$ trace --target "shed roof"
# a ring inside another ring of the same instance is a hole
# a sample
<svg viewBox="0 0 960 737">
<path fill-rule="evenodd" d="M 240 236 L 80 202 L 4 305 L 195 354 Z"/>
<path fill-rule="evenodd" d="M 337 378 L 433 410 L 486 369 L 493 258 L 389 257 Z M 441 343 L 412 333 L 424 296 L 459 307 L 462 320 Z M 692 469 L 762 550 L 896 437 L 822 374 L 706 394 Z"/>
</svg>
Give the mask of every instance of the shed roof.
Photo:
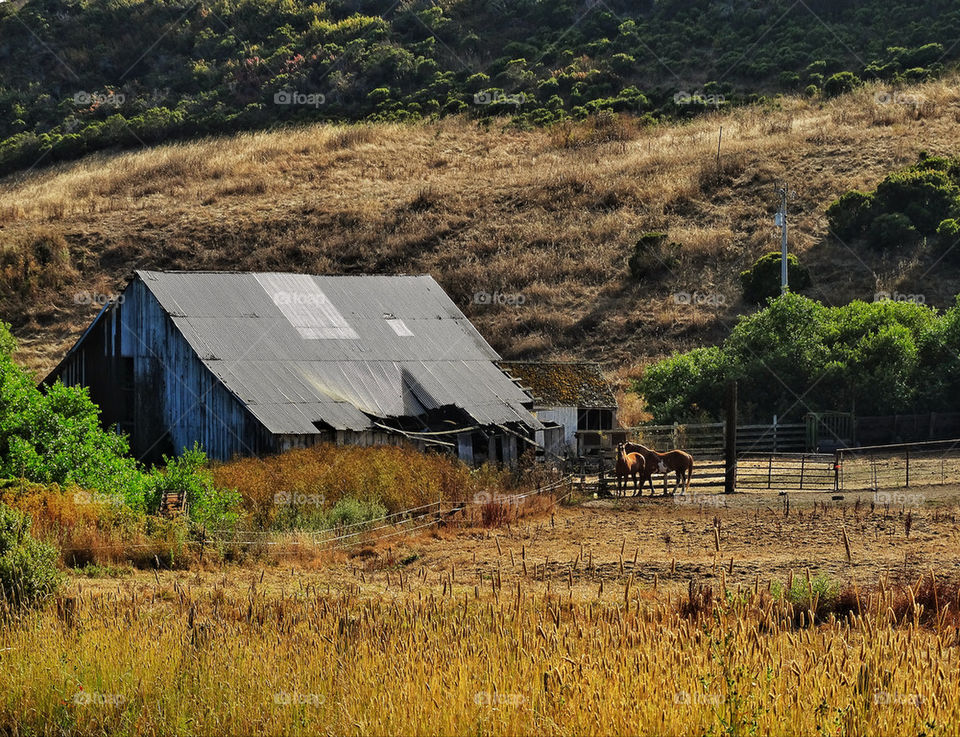
<svg viewBox="0 0 960 737">
<path fill-rule="evenodd" d="M 312 434 L 319 431 L 314 422 L 345 430 L 369 430 L 374 419 L 416 416 L 451 405 L 463 410 L 479 425 L 521 424 L 537 430 L 541 425 L 526 408 L 531 399 L 494 364 L 499 357 L 431 276 L 321 276 L 275 273 L 191 272 L 136 271 L 136 276 L 144 282 L 202 361 L 272 434 Z"/>
<path fill-rule="evenodd" d="M 522 385 L 530 390 L 534 396 L 537 405 L 550 407 L 573 406 L 583 408 L 617 408 L 617 402 L 611 387 L 603 375 L 600 365 L 594 362 L 511 362 L 501 361 L 499 365 L 512 376 L 520 380 Z"/>
</svg>

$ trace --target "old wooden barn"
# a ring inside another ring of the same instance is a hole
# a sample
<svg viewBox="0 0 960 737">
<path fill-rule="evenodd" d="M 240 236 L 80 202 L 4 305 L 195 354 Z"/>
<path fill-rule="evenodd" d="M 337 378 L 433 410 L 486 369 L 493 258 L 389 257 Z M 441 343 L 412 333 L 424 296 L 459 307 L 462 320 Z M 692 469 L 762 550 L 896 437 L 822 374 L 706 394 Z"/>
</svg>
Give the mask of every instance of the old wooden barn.
<svg viewBox="0 0 960 737">
<path fill-rule="evenodd" d="M 445 449 L 474 464 L 489 459 L 510 464 L 543 427 L 530 411 L 532 399 L 497 367 L 498 356 L 431 276 L 319 276 L 279 273 L 181 272 L 138 271 L 119 297 L 107 304 L 46 381 L 86 386 L 102 411 L 103 422 L 129 434 L 134 455 L 150 462 L 199 442 L 212 458 L 225 460 L 237 455 L 260 455 L 323 442 L 364 445 L 407 442 Z"/>
</svg>

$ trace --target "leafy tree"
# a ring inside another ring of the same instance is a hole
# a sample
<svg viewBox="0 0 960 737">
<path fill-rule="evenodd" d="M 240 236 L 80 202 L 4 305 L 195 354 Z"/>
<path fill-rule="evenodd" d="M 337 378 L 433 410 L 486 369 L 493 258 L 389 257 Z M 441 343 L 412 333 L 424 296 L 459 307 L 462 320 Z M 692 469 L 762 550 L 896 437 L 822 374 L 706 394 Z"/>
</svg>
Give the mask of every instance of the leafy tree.
<svg viewBox="0 0 960 737">
<path fill-rule="evenodd" d="M 722 410 L 723 392 L 719 390 L 730 372 L 727 358 L 719 347 L 698 348 L 662 361 L 647 369 L 637 385 L 637 390 L 644 396 L 655 423 L 666 424 L 691 420 L 701 414 L 714 417 L 719 416 Z"/>
</svg>

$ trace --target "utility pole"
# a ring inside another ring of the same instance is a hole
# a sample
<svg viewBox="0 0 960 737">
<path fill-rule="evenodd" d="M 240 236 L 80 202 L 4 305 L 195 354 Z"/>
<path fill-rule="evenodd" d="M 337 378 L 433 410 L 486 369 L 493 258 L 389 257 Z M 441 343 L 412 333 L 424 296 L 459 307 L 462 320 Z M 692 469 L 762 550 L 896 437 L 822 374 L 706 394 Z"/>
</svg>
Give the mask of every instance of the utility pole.
<svg viewBox="0 0 960 737">
<path fill-rule="evenodd" d="M 788 290 L 788 263 L 787 259 L 788 251 L 787 201 L 787 197 L 790 192 L 787 184 L 785 183 L 778 189 L 781 199 L 781 206 L 775 217 L 775 224 L 781 228 L 782 236 L 781 271 L 781 295 L 786 294 Z"/>
<path fill-rule="evenodd" d="M 724 429 L 725 433 L 724 443 L 725 447 L 724 456 L 725 461 L 724 468 L 724 493 L 732 493 L 736 492 L 737 446 L 737 399 L 738 389 L 736 380 L 728 380 L 726 387 L 726 417 Z"/>
</svg>

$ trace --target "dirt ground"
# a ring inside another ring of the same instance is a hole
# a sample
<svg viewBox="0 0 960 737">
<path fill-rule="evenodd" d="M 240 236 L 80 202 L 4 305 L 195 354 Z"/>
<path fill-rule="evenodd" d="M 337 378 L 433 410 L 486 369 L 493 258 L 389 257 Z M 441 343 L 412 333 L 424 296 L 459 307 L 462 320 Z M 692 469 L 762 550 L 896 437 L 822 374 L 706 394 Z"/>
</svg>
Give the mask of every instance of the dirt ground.
<svg viewBox="0 0 960 737">
<path fill-rule="evenodd" d="M 267 561 L 199 567 L 189 571 L 134 571 L 115 579 L 73 575 L 70 587 L 80 592 L 128 589 L 165 596 L 180 587 L 252 589 L 284 596 L 326 592 L 375 597 L 421 594 L 475 596 L 480 591 L 511 597 L 519 586 L 526 592 L 554 592 L 564 597 L 622 599 L 627 586 L 676 594 L 686 590 L 691 579 L 732 589 L 787 581 L 791 571 L 797 576 L 825 574 L 834 580 L 871 586 L 883 575 L 891 583 L 913 583 L 924 574 L 960 578 L 960 486 L 914 488 L 882 493 L 752 493 L 679 497 L 589 499 L 575 505 L 558 505 L 545 514 L 492 530 L 445 527 L 321 555 L 296 554 Z M 843 540 L 845 529 L 850 550 L 849 562 Z"/>
</svg>

